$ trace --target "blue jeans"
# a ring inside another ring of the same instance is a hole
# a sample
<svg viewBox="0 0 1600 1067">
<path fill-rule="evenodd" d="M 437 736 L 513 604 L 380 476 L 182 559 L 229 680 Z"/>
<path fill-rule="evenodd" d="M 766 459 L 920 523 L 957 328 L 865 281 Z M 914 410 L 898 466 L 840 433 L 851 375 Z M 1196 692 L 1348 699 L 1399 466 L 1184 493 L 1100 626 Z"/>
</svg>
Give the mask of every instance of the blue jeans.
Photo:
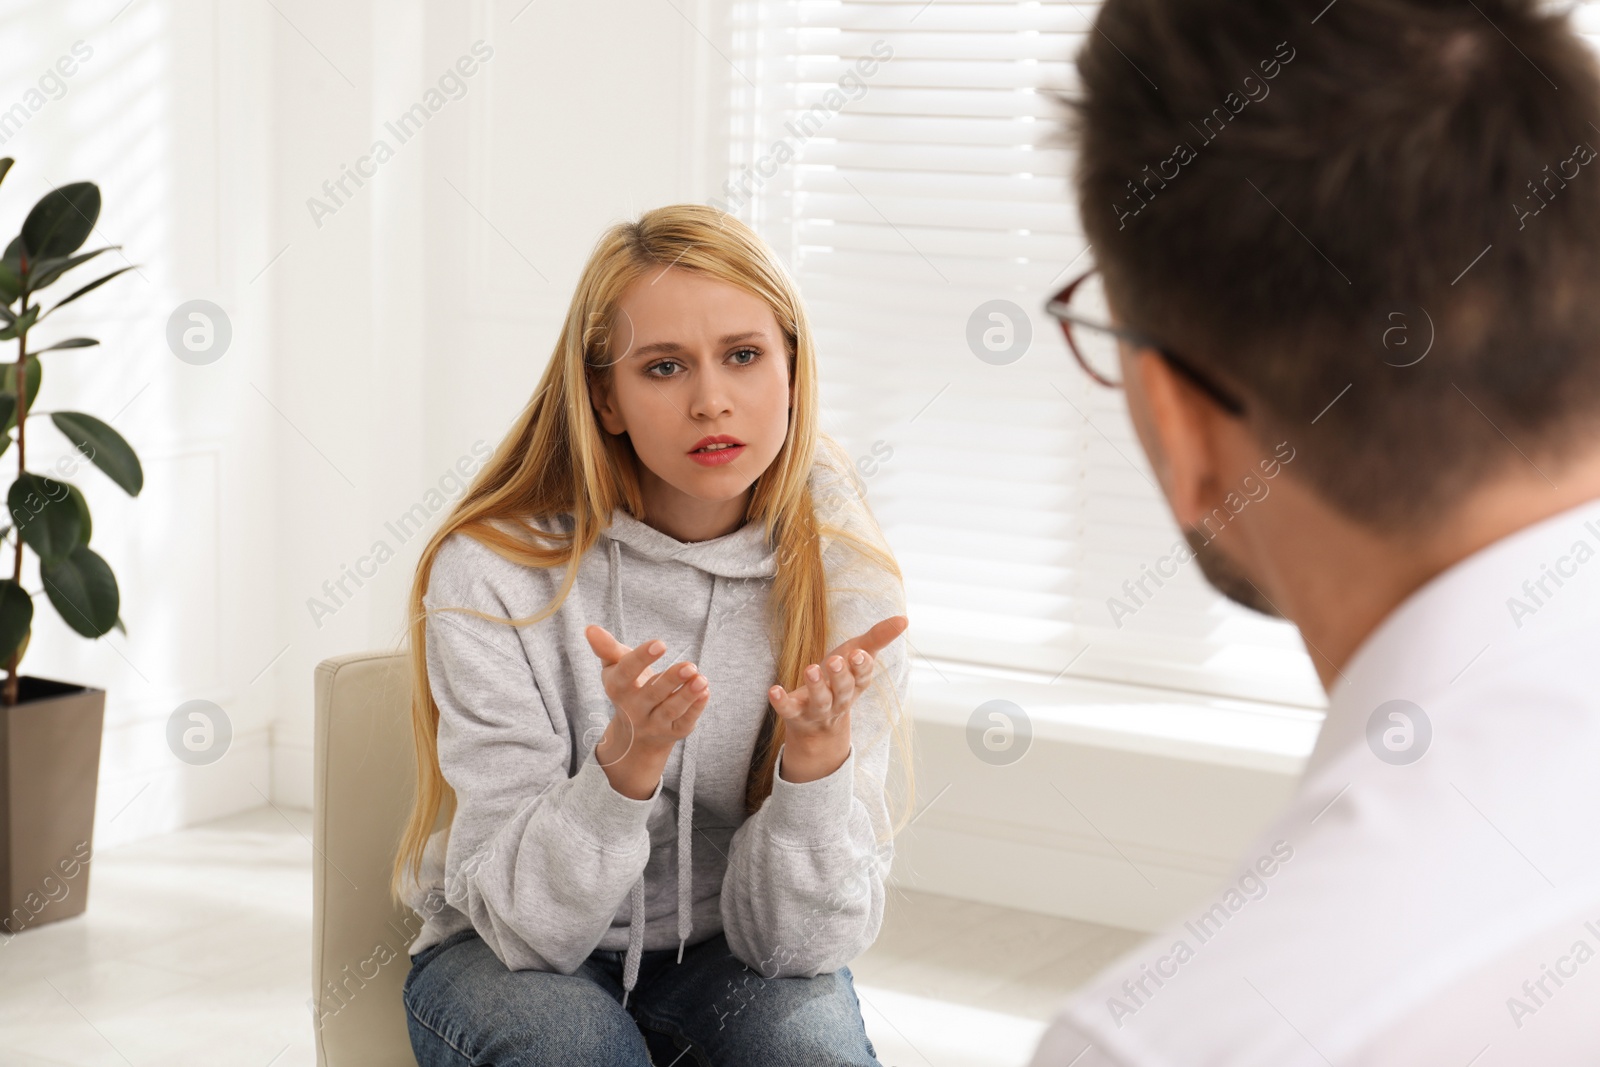
<svg viewBox="0 0 1600 1067">
<path fill-rule="evenodd" d="M 538 1067 L 542 1065 L 614 1067 L 741 1067 L 746 1064 L 767 1067 L 881 1067 L 865 1030 L 849 967 L 810 978 L 765 978 L 732 955 L 723 934 L 686 948 L 680 965 L 676 948 L 644 951 L 626 1010 L 621 1005 L 624 952 L 595 950 L 572 975 L 531 970 L 508 971 L 474 929 L 458 932 L 414 957 L 403 991 L 412 1045 L 420 1067 Z"/>
</svg>

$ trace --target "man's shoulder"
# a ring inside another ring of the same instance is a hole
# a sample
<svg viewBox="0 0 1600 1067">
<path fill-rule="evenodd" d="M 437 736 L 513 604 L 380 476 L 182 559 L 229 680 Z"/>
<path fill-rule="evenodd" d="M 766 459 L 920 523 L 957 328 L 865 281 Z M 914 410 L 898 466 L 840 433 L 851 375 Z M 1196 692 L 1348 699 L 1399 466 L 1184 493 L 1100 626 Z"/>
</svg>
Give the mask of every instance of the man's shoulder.
<svg viewBox="0 0 1600 1067">
<path fill-rule="evenodd" d="M 1600 909 L 1600 862 L 1561 841 L 1592 841 L 1600 829 L 1600 790 L 1589 780 L 1558 772 L 1567 761 L 1550 755 L 1544 771 L 1511 741 L 1456 735 L 1448 708 L 1440 707 L 1440 748 L 1409 767 L 1385 763 L 1362 741 L 1319 769 L 1223 882 L 1182 917 L 1114 963 L 1062 1007 L 1044 1046 L 1094 1045 L 1107 1064 L 1321 1062 L 1305 1038 L 1334 1063 L 1357 1055 L 1414 1011 L 1447 1011 L 1457 976 L 1490 968 L 1494 959 L 1591 904 Z M 1570 737 L 1572 748 L 1591 752 L 1597 747 L 1593 731 Z M 1546 726 L 1538 710 L 1527 710 L 1530 720 Z"/>
</svg>

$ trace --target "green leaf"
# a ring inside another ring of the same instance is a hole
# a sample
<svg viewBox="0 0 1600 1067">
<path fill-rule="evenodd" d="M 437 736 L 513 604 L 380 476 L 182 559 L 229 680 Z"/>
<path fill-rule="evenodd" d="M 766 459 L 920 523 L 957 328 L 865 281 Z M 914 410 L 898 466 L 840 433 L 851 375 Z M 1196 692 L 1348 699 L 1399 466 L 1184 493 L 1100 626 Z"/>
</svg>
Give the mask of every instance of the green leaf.
<svg viewBox="0 0 1600 1067">
<path fill-rule="evenodd" d="M 131 265 L 119 269 L 99 278 L 77 290 L 53 306 L 46 315 L 74 301 L 123 273 L 135 268 Z"/>
<path fill-rule="evenodd" d="M 11 157 L 0 158 L 0 181 L 2 181 L 14 164 L 14 159 Z"/>
<path fill-rule="evenodd" d="M 32 355 L 37 355 L 41 353 L 56 350 L 88 347 L 100 344 L 97 339 L 87 338 L 74 338 L 56 343 L 47 347 L 33 350 Z"/>
<path fill-rule="evenodd" d="M 0 580 L 0 663 L 8 662 L 12 654 L 22 648 L 30 630 L 33 614 L 33 604 L 31 598 L 15 579 Z"/>
<path fill-rule="evenodd" d="M 51 417 L 57 428 L 99 468 L 130 496 L 137 496 L 142 489 L 143 479 L 142 468 L 135 453 L 120 434 L 102 421 L 87 414 L 72 412 L 52 412 Z"/>
<path fill-rule="evenodd" d="M 68 492 L 79 514 L 80 526 L 80 545 L 88 545 L 92 535 L 92 523 L 89 506 L 86 498 L 80 489 L 70 483 L 62 483 L 67 485 Z"/>
<path fill-rule="evenodd" d="M 27 287 L 30 293 L 35 292 L 52 284 L 67 271 L 107 251 L 121 246 L 117 244 L 78 255 L 35 260 L 31 263 L 26 281 Z"/>
<path fill-rule="evenodd" d="M 116 626 L 119 620 L 119 592 L 115 578 L 108 564 L 87 546 L 79 545 L 63 560 L 56 562 L 41 561 L 40 572 L 48 597 L 63 619 L 75 631 L 86 637 L 100 637 Z"/>
<path fill-rule="evenodd" d="M 115 628 L 121 632 L 125 636 L 127 636 L 127 631 L 125 626 L 119 615 L 115 624 Z"/>
<path fill-rule="evenodd" d="M 7 305 L 16 300 L 21 291 L 24 252 L 20 235 L 10 241 L 0 259 L 0 296 Z"/>
<path fill-rule="evenodd" d="M 101 204 L 101 193 L 93 182 L 77 182 L 53 189 L 38 201 L 25 220 L 21 231 L 22 247 L 33 260 L 72 255 L 87 239 L 99 215 Z"/>
<path fill-rule="evenodd" d="M 81 544 L 81 523 L 77 507 L 72 502 L 66 484 L 41 475 L 25 472 L 12 485 L 8 494 L 8 506 L 12 519 L 25 543 L 39 555 L 42 563 L 59 563 Z"/>
<path fill-rule="evenodd" d="M 8 430 L 15 425 L 16 369 L 15 362 L 0 364 L 0 394 L 8 394 L 12 404 L 4 428 Z M 26 365 L 26 399 L 28 409 L 32 409 L 42 381 L 42 367 L 38 359 L 30 356 Z"/>
<path fill-rule="evenodd" d="M 7 326 L 0 330 L 0 340 L 14 340 L 20 335 L 25 335 L 32 327 L 39 317 L 39 306 L 35 304 L 30 306 Z"/>
</svg>

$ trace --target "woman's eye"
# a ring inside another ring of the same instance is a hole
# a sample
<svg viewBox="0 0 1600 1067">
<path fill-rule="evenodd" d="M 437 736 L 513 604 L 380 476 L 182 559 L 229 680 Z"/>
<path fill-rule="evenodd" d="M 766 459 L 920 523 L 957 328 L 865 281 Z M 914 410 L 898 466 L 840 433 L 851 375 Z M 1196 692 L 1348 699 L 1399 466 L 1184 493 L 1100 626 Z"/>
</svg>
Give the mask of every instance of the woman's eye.
<svg viewBox="0 0 1600 1067">
<path fill-rule="evenodd" d="M 740 366 L 746 366 L 756 361 L 761 355 L 760 351 L 752 348 L 743 348 L 731 353 L 732 356 L 737 356 L 747 354 L 750 358 L 739 363 Z"/>
<path fill-rule="evenodd" d="M 653 376 L 661 378 L 676 376 L 673 374 L 658 374 L 654 372 L 663 367 L 676 366 L 676 361 L 670 360 L 664 360 L 664 361 L 654 364 L 647 368 L 645 372 L 647 376 Z"/>
</svg>

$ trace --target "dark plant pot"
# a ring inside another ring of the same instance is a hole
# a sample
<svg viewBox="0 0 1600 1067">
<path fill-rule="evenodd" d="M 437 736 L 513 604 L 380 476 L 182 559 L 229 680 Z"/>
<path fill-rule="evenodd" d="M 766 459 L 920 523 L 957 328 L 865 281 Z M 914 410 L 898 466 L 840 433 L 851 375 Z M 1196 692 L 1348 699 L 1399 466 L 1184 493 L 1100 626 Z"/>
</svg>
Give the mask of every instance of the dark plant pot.
<svg viewBox="0 0 1600 1067">
<path fill-rule="evenodd" d="M 25 675 L 19 679 L 19 704 L 0 708 L 0 929 L 13 935 L 45 923 L 80 915 L 86 908 L 105 697 L 105 690 Z"/>
</svg>

